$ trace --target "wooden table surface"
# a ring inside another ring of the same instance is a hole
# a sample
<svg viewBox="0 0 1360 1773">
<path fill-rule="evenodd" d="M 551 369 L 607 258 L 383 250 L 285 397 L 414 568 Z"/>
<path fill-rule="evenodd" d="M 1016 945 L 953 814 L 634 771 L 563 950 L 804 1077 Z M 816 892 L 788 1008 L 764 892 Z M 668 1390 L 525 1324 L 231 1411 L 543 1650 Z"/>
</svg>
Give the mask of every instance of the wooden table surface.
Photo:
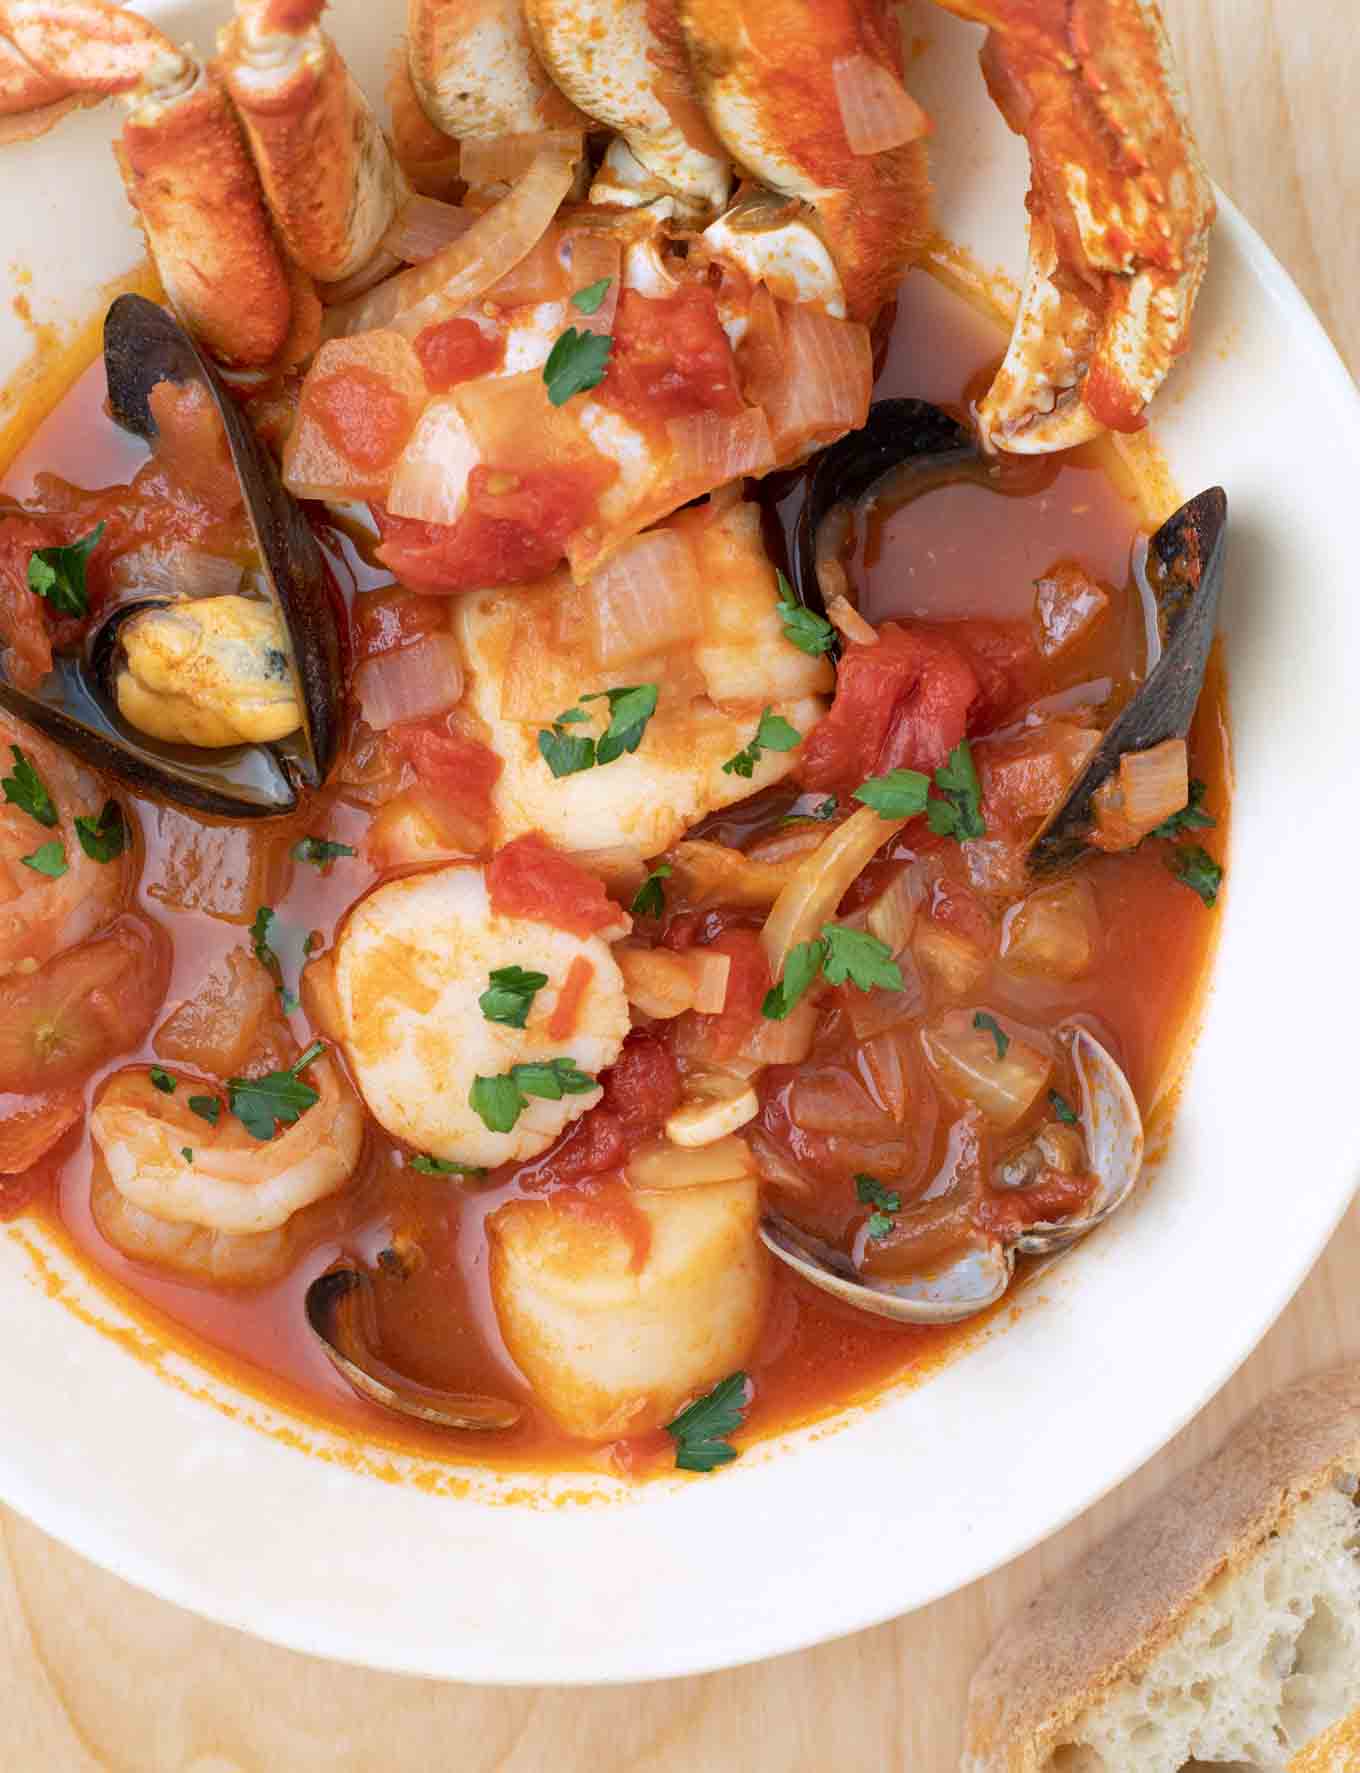
<svg viewBox="0 0 1360 1773">
<path fill-rule="evenodd" d="M 737 1672 L 653 1686 L 583 1692 L 470 1688 L 362 1673 L 280 1651 L 191 1617 L 98 1571 L 17 1517 L 0 1509 L 0 1768 L 5 1773 L 409 1773 L 456 1768 L 459 1773 L 638 1773 L 842 1768 L 947 1773 L 955 1766 L 966 1681 L 994 1630 L 1029 1594 L 1160 1485 L 1212 1446 L 1249 1406 L 1287 1379 L 1359 1354 L 1360 1202 L 1286 1315 L 1226 1390 L 1153 1464 L 1056 1539 L 985 1581 L 911 1617 L 820 1649 Z M 1348 8 L 1327 0 L 1165 0 L 1209 165 L 1300 284 L 1355 372 L 1360 369 L 1360 254 L 1354 220 L 1360 201 L 1360 132 L 1351 109 L 1360 90 L 1360 49 Z"/>
</svg>

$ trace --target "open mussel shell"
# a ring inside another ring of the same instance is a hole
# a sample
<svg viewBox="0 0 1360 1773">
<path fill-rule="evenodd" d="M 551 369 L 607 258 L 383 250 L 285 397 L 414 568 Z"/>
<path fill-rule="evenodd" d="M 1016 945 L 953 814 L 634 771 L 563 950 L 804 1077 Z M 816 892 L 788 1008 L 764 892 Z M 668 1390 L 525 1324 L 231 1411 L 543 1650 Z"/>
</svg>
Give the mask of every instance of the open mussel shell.
<svg viewBox="0 0 1360 1773">
<path fill-rule="evenodd" d="M 1114 1213 L 1128 1197 L 1141 1173 L 1144 1150 L 1144 1130 L 1140 1110 L 1127 1076 L 1103 1045 L 1081 1025 L 1071 1024 L 1058 1032 L 1069 1048 L 1080 1093 L 1080 1118 L 1089 1167 L 1099 1185 L 1081 1216 L 1056 1224 L 1034 1224 L 1014 1245 L 1019 1252 L 1031 1256 L 1053 1255 L 1067 1248 Z"/>
<path fill-rule="evenodd" d="M 1203 685 L 1213 640 L 1224 575 L 1227 529 L 1227 499 L 1222 487 L 1205 491 L 1180 508 L 1150 539 L 1143 576 L 1155 615 L 1159 652 L 1147 678 L 1102 738 L 1087 767 L 1029 853 L 1031 871 L 1042 874 L 1070 865 L 1086 851 L 1092 822 L 1092 796 L 1118 768 L 1121 757 L 1188 734 Z"/>
<path fill-rule="evenodd" d="M 943 1270 L 894 1283 L 864 1276 L 843 1252 L 790 1224 L 780 1215 L 767 1208 L 760 1227 L 763 1242 L 774 1255 L 811 1284 L 857 1310 L 905 1324 L 944 1326 L 966 1320 L 996 1303 L 1007 1292 L 1013 1273 L 1013 1256 L 1000 1241 L 982 1239 Z"/>
<path fill-rule="evenodd" d="M 358 1394 L 381 1407 L 436 1427 L 477 1432 L 503 1430 L 516 1426 L 523 1414 L 521 1407 L 510 1401 L 474 1394 L 448 1393 L 408 1379 L 385 1364 L 375 1351 L 376 1321 L 372 1279 L 364 1269 L 341 1262 L 324 1271 L 307 1289 L 304 1305 L 307 1321 L 334 1367 Z"/>
<path fill-rule="evenodd" d="M 895 498 L 903 490 L 906 477 L 919 478 L 921 491 L 955 477 L 965 465 L 983 462 L 976 440 L 968 428 L 939 408 L 919 399 L 895 398 L 874 402 L 865 425 L 822 452 L 811 469 L 799 517 L 792 565 L 796 591 L 804 605 L 820 610 L 822 601 L 817 572 L 819 531 L 836 508 L 861 503 L 880 482 L 891 485 Z"/>
<path fill-rule="evenodd" d="M 205 385 L 222 421 L 261 564 L 258 581 L 282 614 L 303 723 L 298 733 L 274 745 L 245 745 L 212 751 L 163 743 L 141 733 L 118 715 L 112 684 L 118 625 L 153 600 L 120 604 L 90 635 L 83 660 L 64 656 L 35 693 L 23 693 L 0 678 L 0 705 L 88 763 L 131 787 L 202 813 L 235 819 L 277 816 L 296 809 L 300 786 L 316 787 L 327 777 L 338 755 L 342 715 L 341 643 L 335 597 L 325 563 L 302 510 L 283 487 L 276 466 L 217 373 L 168 311 L 136 295 L 115 300 L 105 320 L 105 356 L 110 408 L 118 424 L 150 442 L 157 434 L 149 396 L 162 381 Z"/>
</svg>

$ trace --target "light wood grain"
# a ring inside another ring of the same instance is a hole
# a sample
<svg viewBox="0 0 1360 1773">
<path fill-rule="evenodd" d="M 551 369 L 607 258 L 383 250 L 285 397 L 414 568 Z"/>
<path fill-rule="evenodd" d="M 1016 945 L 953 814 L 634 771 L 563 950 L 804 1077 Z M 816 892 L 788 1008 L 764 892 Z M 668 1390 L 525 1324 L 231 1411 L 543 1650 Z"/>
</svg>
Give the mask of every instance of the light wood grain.
<svg viewBox="0 0 1360 1773">
<path fill-rule="evenodd" d="M 905 1769 L 913 1773 L 949 1773 L 956 1764 L 964 1693 L 971 1670 L 1001 1619 L 1165 1481 L 1206 1452 L 1255 1401 L 1291 1377 L 1360 1354 L 1360 1206 L 1356 1206 L 1295 1303 L 1235 1380 L 1157 1461 L 1063 1534 L 1009 1568 L 936 1606 L 873 1632 L 753 1669 L 678 1683 L 585 1693 L 459 1688 L 356 1672 L 276 1650 L 189 1617 L 97 1571 L 17 1517 L 0 1512 L 0 1771 L 13 1773 L 419 1773 L 454 1768 L 460 1773 L 724 1773 L 729 1770 Z M 1347 7 L 1330 0 L 1166 0 L 1210 166 L 1301 284 L 1354 369 L 1360 366 L 1360 136 L 1351 111 L 1360 83 L 1360 40 Z"/>
</svg>

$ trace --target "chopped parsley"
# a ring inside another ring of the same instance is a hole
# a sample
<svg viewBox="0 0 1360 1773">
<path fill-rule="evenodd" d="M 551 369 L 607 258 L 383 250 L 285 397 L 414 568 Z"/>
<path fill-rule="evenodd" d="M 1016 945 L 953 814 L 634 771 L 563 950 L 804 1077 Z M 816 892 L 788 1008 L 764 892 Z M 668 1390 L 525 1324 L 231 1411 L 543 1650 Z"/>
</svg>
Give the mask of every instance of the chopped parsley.
<svg viewBox="0 0 1360 1773">
<path fill-rule="evenodd" d="M 1048 1099 L 1058 1120 L 1067 1125 L 1079 1125 L 1079 1117 L 1069 1102 L 1056 1090 L 1049 1090 Z"/>
<path fill-rule="evenodd" d="M 1180 845 L 1167 855 L 1167 865 L 1178 880 L 1197 894 L 1208 909 L 1215 906 L 1225 871 L 1200 845 Z"/>
<path fill-rule="evenodd" d="M 575 292 L 570 299 L 573 306 L 584 315 L 590 316 L 598 312 L 606 297 L 613 280 L 610 276 L 606 276 Z"/>
<path fill-rule="evenodd" d="M 948 761 L 935 772 L 934 782 L 942 798 L 931 800 L 926 809 L 929 828 L 936 835 L 955 838 L 960 841 L 986 835 L 986 825 L 981 810 L 981 791 L 969 744 L 965 739 L 951 753 Z"/>
<path fill-rule="evenodd" d="M 491 1077 L 477 1075 L 469 1093 L 469 1104 L 492 1132 L 506 1133 L 512 1130 L 532 1097 L 559 1101 L 565 1096 L 589 1093 L 597 1087 L 596 1079 L 578 1068 L 570 1058 L 560 1057 L 548 1061 L 530 1062 L 514 1066 L 509 1072 Z"/>
<path fill-rule="evenodd" d="M 1004 1059 L 1011 1043 L 1010 1038 L 1001 1027 L 997 1020 L 988 1013 L 979 1011 L 974 1015 L 973 1022 L 974 1029 L 991 1035 L 995 1043 L 998 1060 Z"/>
<path fill-rule="evenodd" d="M 900 992 L 905 988 L 902 974 L 887 945 L 866 932 L 828 922 L 819 937 L 794 947 L 787 957 L 782 976 L 762 1002 L 762 1015 L 769 1020 L 785 1020 L 821 972 L 831 984 L 849 983 L 866 992 L 877 987 Z"/>
<path fill-rule="evenodd" d="M 222 1104 L 218 1097 L 201 1095 L 188 1098 L 187 1105 L 191 1112 L 212 1126 L 216 1126 L 220 1118 Z"/>
<path fill-rule="evenodd" d="M 820 938 L 793 947 L 788 954 L 781 978 L 766 995 L 762 1004 L 762 1015 L 766 1020 L 785 1020 L 819 974 L 826 956 L 826 945 Z"/>
<path fill-rule="evenodd" d="M 833 793 L 813 808 L 802 812 L 796 812 L 784 815 L 779 822 L 781 826 L 811 821 L 825 822 L 834 818 L 838 810 L 839 798 Z"/>
<path fill-rule="evenodd" d="M 42 845 L 30 855 L 20 858 L 23 864 L 35 872 L 54 879 L 61 878 L 68 870 L 65 848 L 60 840 L 54 839 Z"/>
<path fill-rule="evenodd" d="M 1189 798 L 1186 806 L 1172 815 L 1149 834 L 1154 838 L 1175 839 L 1192 830 L 1212 828 L 1216 826 L 1216 820 L 1202 807 L 1208 786 L 1201 780 L 1196 779 L 1189 782 Z"/>
<path fill-rule="evenodd" d="M 750 780 L 765 749 L 788 753 L 800 743 L 802 735 L 787 721 L 768 706 L 763 710 L 754 739 L 744 748 L 722 765 L 723 772 Z"/>
<path fill-rule="evenodd" d="M 338 859 L 355 857 L 358 853 L 355 848 L 346 844 L 313 836 L 307 836 L 297 842 L 290 852 L 294 861 L 309 863 L 323 870 Z"/>
<path fill-rule="evenodd" d="M 238 1077 L 228 1080 L 228 1097 L 231 1111 L 255 1138 L 262 1141 L 272 1139 L 279 1125 L 292 1125 L 320 1100 L 319 1092 L 301 1079 L 300 1074 L 327 1050 L 325 1043 L 317 1040 L 286 1070 L 272 1072 L 255 1079 Z"/>
<path fill-rule="evenodd" d="M 895 1227 L 895 1216 L 901 1209 L 901 1196 L 898 1191 L 885 1188 L 874 1176 L 858 1172 L 854 1178 L 859 1203 L 874 1207 L 867 1224 L 867 1231 L 870 1238 L 877 1240 L 886 1237 Z"/>
<path fill-rule="evenodd" d="M 726 1438 L 742 1424 L 748 1401 L 748 1378 L 744 1372 L 738 1372 L 719 1382 L 709 1393 L 696 1400 L 664 1427 L 676 1444 L 676 1469 L 707 1473 L 736 1459 L 738 1452 Z"/>
<path fill-rule="evenodd" d="M 431 1175 L 451 1175 L 468 1178 L 481 1178 L 487 1174 L 485 1168 L 438 1158 L 425 1154 L 414 1154 L 408 1160 L 408 1167 L 420 1174 Z"/>
<path fill-rule="evenodd" d="M 826 619 L 797 601 L 790 583 L 782 572 L 778 572 L 777 577 L 780 600 L 776 607 L 782 623 L 785 638 L 806 654 L 815 657 L 828 653 L 835 643 L 836 635 L 833 625 Z"/>
<path fill-rule="evenodd" d="M 276 914 L 270 906 L 260 906 L 248 930 L 256 959 L 270 971 L 276 973 L 279 969 L 279 961 L 270 944 L 270 937 Z"/>
<path fill-rule="evenodd" d="M 852 798 L 879 813 L 880 817 L 887 820 L 908 819 L 918 816 L 927 810 L 931 778 L 922 772 L 899 768 L 871 778 L 854 791 Z"/>
<path fill-rule="evenodd" d="M 664 880 L 671 877 L 673 871 L 672 864 L 660 863 L 650 870 L 645 880 L 634 896 L 630 907 L 632 914 L 639 917 L 660 918 L 665 912 Z"/>
<path fill-rule="evenodd" d="M 658 685 L 651 683 L 596 692 L 579 698 L 581 703 L 607 699 L 611 718 L 604 733 L 598 739 L 568 733 L 566 728 L 590 718 L 582 707 L 574 708 L 559 714 L 550 731 L 539 731 L 538 748 L 554 777 L 559 779 L 598 766 L 605 766 L 626 753 L 636 752 L 658 704 Z"/>
<path fill-rule="evenodd" d="M 10 748 L 14 761 L 14 774 L 0 779 L 6 803 L 17 806 L 46 828 L 55 828 L 58 823 L 57 809 L 45 785 L 27 756 L 20 747 L 12 744 Z"/>
<path fill-rule="evenodd" d="M 515 965 L 492 970 L 489 976 L 489 987 L 479 998 L 479 1006 L 487 1021 L 519 1029 L 524 1029 L 535 995 L 549 983 L 547 974 L 525 970 Z"/>
<path fill-rule="evenodd" d="M 559 408 L 575 395 L 595 388 L 603 380 L 613 347 L 613 339 L 608 335 L 580 331 L 574 327 L 568 327 L 555 342 L 544 365 L 543 378 L 551 405 Z"/>
<path fill-rule="evenodd" d="M 173 1094 L 176 1088 L 176 1079 L 169 1073 L 159 1066 L 151 1066 L 149 1075 L 152 1085 L 159 1091 L 166 1094 Z"/>
<path fill-rule="evenodd" d="M 89 558 L 103 536 L 105 525 L 101 522 L 89 535 L 71 545 L 36 549 L 30 559 L 27 571 L 27 587 L 37 595 L 44 598 L 58 614 L 80 618 L 88 615 L 89 605 L 86 577 Z"/>
<path fill-rule="evenodd" d="M 74 820 L 77 838 L 86 856 L 97 863 L 106 864 L 115 860 L 123 854 L 127 846 L 128 834 L 122 810 L 117 801 L 111 798 L 106 801 L 98 817 L 82 815 Z"/>
<path fill-rule="evenodd" d="M 190 1147 L 186 1146 L 181 1148 L 181 1154 L 187 1162 L 192 1165 L 194 1161 L 194 1150 Z"/>
</svg>

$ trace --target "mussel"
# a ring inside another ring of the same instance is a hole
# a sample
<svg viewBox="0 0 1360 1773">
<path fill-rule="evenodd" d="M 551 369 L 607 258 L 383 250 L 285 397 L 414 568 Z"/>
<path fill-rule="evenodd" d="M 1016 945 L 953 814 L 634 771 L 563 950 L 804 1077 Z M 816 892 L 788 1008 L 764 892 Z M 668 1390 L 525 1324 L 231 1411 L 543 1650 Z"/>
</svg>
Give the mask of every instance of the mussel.
<svg viewBox="0 0 1360 1773">
<path fill-rule="evenodd" d="M 396 1372 L 381 1359 L 375 1349 L 377 1324 L 372 1279 L 366 1270 L 342 1260 L 332 1265 L 308 1286 L 304 1306 L 307 1322 L 336 1370 L 361 1396 L 383 1408 L 437 1427 L 479 1432 L 503 1430 L 516 1426 L 523 1414 L 519 1404 L 478 1394 L 449 1393 L 418 1383 Z"/>
<path fill-rule="evenodd" d="M 0 677 L 0 706 L 123 784 L 198 812 L 237 820 L 282 815 L 296 808 L 301 788 L 321 785 L 335 763 L 340 743 L 343 707 L 339 597 L 302 509 L 284 489 L 274 462 L 211 364 L 168 311 L 141 297 L 127 294 L 114 302 L 105 320 L 104 347 L 110 410 L 119 425 L 150 442 L 157 434 L 149 396 L 161 382 L 204 385 L 222 422 L 260 562 L 259 583 L 281 617 L 291 655 L 283 661 L 303 716 L 298 730 L 282 741 L 207 749 L 161 742 L 134 728 L 119 712 L 112 679 L 122 624 L 149 607 L 164 607 L 164 598 L 120 603 L 90 633 L 80 655 L 59 656 L 49 677 L 32 694 L 20 691 Z"/>
<path fill-rule="evenodd" d="M 1064 1251 L 1116 1211 L 1132 1191 L 1143 1164 L 1144 1134 L 1138 1105 L 1124 1072 L 1103 1045 L 1084 1027 L 1073 1022 L 1057 1031 L 1069 1050 L 1081 1097 L 1080 1121 L 1088 1164 L 1098 1186 L 1080 1213 L 1063 1222 L 1034 1224 L 1009 1242 L 978 1230 L 950 1261 L 932 1271 L 899 1282 L 865 1276 L 847 1254 L 800 1229 L 768 1207 L 760 1224 L 762 1239 L 774 1255 L 810 1283 L 858 1310 L 906 1324 L 943 1325 L 962 1321 L 992 1307 L 1009 1289 L 1017 1255 L 1052 1256 Z"/>
</svg>

